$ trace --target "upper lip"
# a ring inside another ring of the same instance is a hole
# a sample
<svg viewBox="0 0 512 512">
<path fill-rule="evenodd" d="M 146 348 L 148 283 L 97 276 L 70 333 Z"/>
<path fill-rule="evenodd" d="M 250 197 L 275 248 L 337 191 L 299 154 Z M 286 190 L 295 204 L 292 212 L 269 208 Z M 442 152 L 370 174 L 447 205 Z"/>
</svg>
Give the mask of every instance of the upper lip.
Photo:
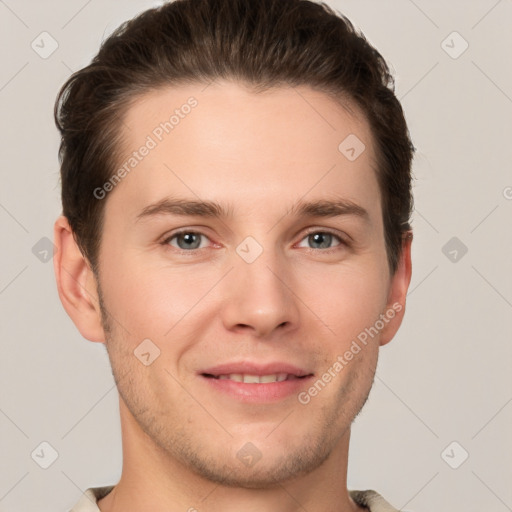
<svg viewBox="0 0 512 512">
<path fill-rule="evenodd" d="M 220 364 L 200 371 L 199 373 L 203 375 L 211 375 L 215 376 L 224 375 L 236 374 L 255 375 L 259 376 L 283 373 L 300 377 L 313 374 L 306 370 L 284 362 L 272 362 L 263 364 L 247 361 L 243 361 L 241 362 L 233 362 Z"/>
</svg>

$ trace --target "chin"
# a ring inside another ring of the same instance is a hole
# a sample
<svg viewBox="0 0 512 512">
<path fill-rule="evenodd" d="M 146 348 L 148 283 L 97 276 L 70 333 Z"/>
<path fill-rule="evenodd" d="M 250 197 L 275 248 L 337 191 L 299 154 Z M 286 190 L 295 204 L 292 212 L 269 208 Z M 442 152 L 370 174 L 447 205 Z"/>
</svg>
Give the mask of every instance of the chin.
<svg viewBox="0 0 512 512">
<path fill-rule="evenodd" d="M 199 476 L 210 481 L 223 486 L 251 489 L 274 488 L 280 487 L 284 483 L 308 474 L 322 465 L 329 456 L 333 447 L 327 442 L 319 442 L 314 446 L 302 446 L 286 453 L 278 454 L 269 448 L 269 453 L 261 452 L 258 459 L 253 462 L 243 463 L 243 455 L 226 461 L 226 452 L 222 457 L 216 456 L 205 457 L 197 453 L 186 453 L 182 460 L 188 468 Z"/>
</svg>

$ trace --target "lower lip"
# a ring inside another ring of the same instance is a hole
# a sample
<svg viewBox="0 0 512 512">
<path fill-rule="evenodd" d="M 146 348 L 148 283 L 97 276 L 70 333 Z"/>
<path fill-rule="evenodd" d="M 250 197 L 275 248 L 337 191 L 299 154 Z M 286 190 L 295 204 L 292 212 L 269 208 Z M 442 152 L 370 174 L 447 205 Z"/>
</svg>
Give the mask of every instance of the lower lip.
<svg viewBox="0 0 512 512">
<path fill-rule="evenodd" d="M 269 383 L 247 383 L 239 382 L 227 379 L 219 379 L 201 376 L 212 388 L 229 396 L 243 402 L 259 402 L 261 403 L 274 402 L 284 399 L 292 395 L 296 395 L 303 389 L 308 386 L 313 376 L 309 376 L 302 378 Z"/>
</svg>

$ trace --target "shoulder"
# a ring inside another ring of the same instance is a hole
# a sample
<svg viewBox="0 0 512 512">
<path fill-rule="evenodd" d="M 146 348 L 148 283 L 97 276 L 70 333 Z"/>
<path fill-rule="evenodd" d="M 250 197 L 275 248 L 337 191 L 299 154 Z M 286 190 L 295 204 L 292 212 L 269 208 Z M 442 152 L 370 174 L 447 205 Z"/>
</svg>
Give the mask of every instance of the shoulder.
<svg viewBox="0 0 512 512">
<path fill-rule="evenodd" d="M 111 485 L 110 486 L 94 487 L 88 488 L 83 494 L 80 499 L 71 510 L 70 512 L 101 512 L 97 505 L 97 501 L 107 495 L 115 486 Z"/>
<path fill-rule="evenodd" d="M 370 512 L 399 512 L 399 510 L 394 507 L 387 501 L 378 493 L 374 490 L 350 490 L 349 493 L 351 498 L 359 505 L 368 508 Z"/>
</svg>

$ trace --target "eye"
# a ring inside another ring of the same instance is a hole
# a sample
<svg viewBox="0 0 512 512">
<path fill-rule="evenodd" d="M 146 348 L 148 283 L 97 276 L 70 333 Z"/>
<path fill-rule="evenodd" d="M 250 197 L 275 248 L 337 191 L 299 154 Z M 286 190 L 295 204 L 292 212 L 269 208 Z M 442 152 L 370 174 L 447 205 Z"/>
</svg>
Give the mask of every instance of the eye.
<svg viewBox="0 0 512 512">
<path fill-rule="evenodd" d="M 201 233 L 192 231 L 183 231 L 174 234 L 166 239 L 163 243 L 170 245 L 178 249 L 186 251 L 200 249 L 201 241 L 201 237 L 208 239 L 205 235 Z M 176 246 L 171 242 L 176 239 Z"/>
<path fill-rule="evenodd" d="M 309 247 L 315 249 L 332 249 L 339 246 L 347 245 L 341 237 L 335 234 L 328 231 L 313 231 L 306 235 L 302 240 L 306 240 L 310 243 L 318 246 L 316 247 Z M 334 239 L 336 239 L 340 242 L 335 246 L 330 246 Z"/>
<path fill-rule="evenodd" d="M 189 252 L 201 249 L 207 246 L 201 244 L 202 240 L 210 240 L 207 236 L 199 232 L 189 230 L 175 233 L 165 239 L 162 243 L 164 245 L 169 245 L 179 250 Z M 315 250 L 335 249 L 338 247 L 348 245 L 340 236 L 328 231 L 323 231 L 317 230 L 309 233 L 301 240 L 313 245 L 307 248 Z M 335 240 L 339 241 L 335 246 L 331 245 Z M 300 245 L 298 247 L 305 247 Z"/>
</svg>

